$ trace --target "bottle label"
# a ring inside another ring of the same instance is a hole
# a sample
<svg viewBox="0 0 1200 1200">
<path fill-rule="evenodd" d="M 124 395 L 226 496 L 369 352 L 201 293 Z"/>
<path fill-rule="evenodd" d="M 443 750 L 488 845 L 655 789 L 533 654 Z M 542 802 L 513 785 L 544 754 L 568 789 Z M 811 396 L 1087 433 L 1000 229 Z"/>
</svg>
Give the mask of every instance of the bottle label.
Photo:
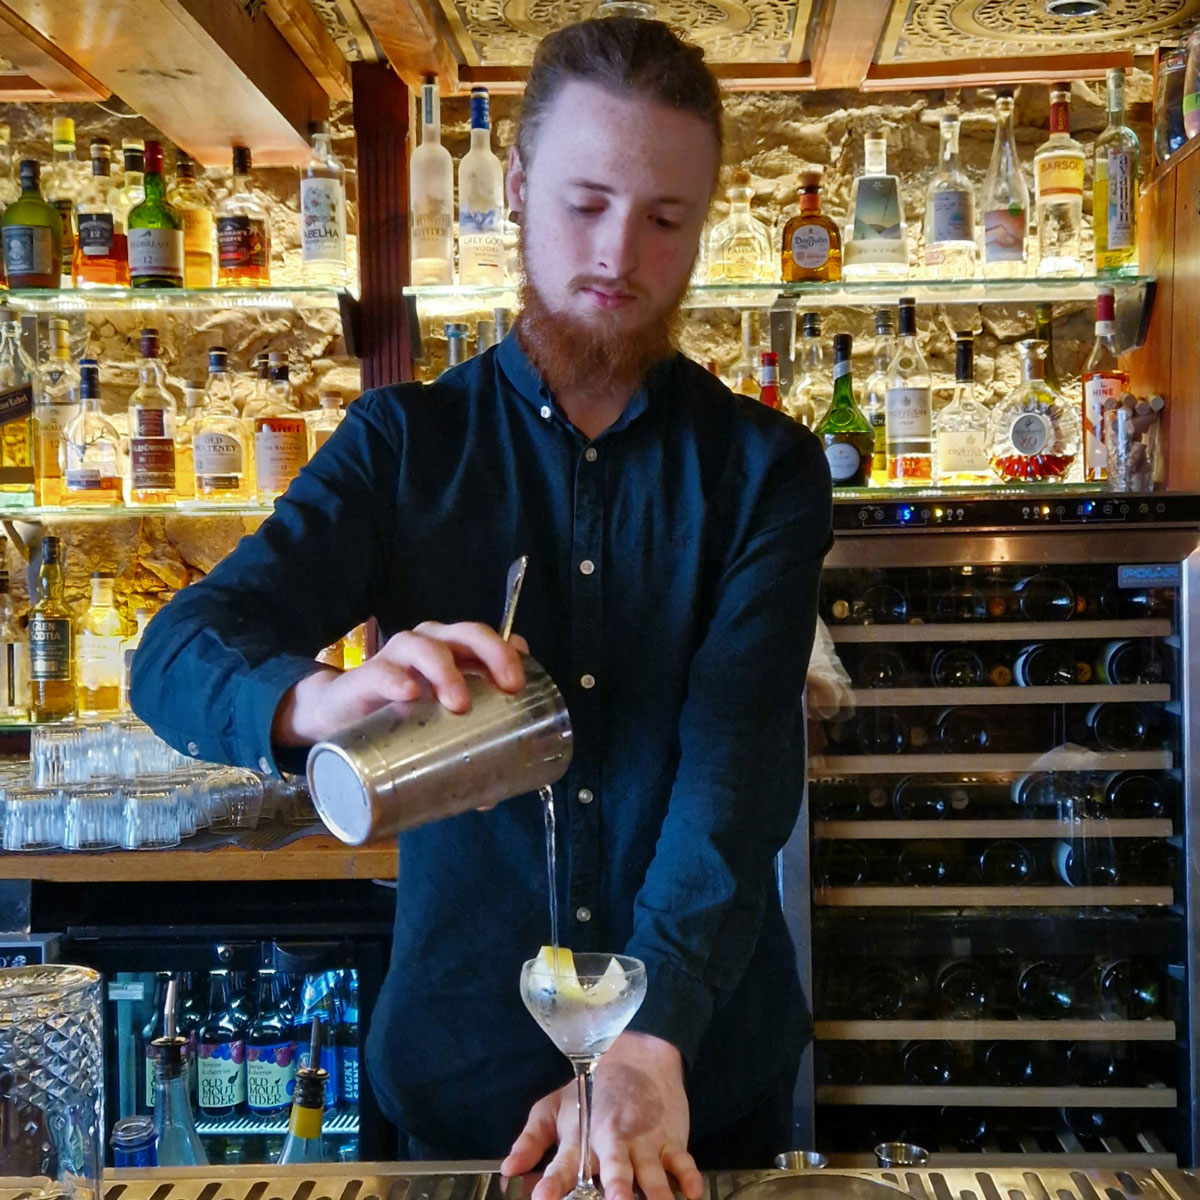
<svg viewBox="0 0 1200 1200">
<path fill-rule="evenodd" d="M 319 1067 L 326 1071 L 328 1077 L 325 1086 L 325 1107 L 332 1108 L 336 1106 L 339 1073 L 337 1059 L 337 1048 L 329 1042 L 320 1047 Z M 312 1066 L 310 1048 L 307 1043 L 296 1043 L 296 1056 L 295 1060 L 297 1069 Z M 323 1036 L 328 1036 L 329 1030 L 328 1025 L 322 1024 Z M 311 1025 L 311 1014 L 307 1019 Z"/>
<path fill-rule="evenodd" d="M 0 645 L 0 702 L 7 712 L 24 711 L 28 703 L 29 671 L 29 658 L 27 645 L 20 641 L 2 641 Z"/>
<path fill-rule="evenodd" d="M 989 263 L 1000 262 L 1022 262 L 1025 257 L 1025 242 L 1027 227 L 1027 211 L 1019 205 L 1011 205 L 1005 209 L 997 209 L 986 211 L 983 216 L 985 262 Z"/>
<path fill-rule="evenodd" d="M 31 383 L 26 383 L 0 391 L 0 425 L 30 418 L 33 408 L 33 391 Z M 64 406 L 69 408 L 72 413 L 79 410 L 72 406 Z"/>
<path fill-rule="evenodd" d="M 294 1042 L 289 1041 L 263 1046 L 247 1045 L 246 1050 L 246 1082 L 248 1107 L 254 1111 L 265 1112 L 282 1111 L 290 1105 L 294 1086 Z"/>
<path fill-rule="evenodd" d="M 322 447 L 333 435 L 336 430 L 333 428 L 315 428 L 313 431 L 313 445 L 314 453 Z"/>
<path fill-rule="evenodd" d="M 501 286 L 504 281 L 504 251 L 503 240 L 498 232 L 477 232 L 464 229 L 460 220 L 459 252 L 460 277 L 463 283 L 474 283 Z"/>
<path fill-rule="evenodd" d="M 98 492 L 113 489 L 111 484 L 109 489 L 105 487 L 105 478 L 97 467 L 69 467 L 64 475 L 65 485 L 68 492 Z"/>
<path fill-rule="evenodd" d="M 202 432 L 195 435 L 193 443 L 194 471 L 197 476 L 240 476 L 243 471 L 243 446 L 233 435 L 217 432 Z M 233 480 L 225 486 L 236 487 L 238 481 Z"/>
<path fill-rule="evenodd" d="M 225 270 L 254 269 L 265 270 L 268 266 L 268 238 L 265 221 L 242 215 L 217 218 L 217 238 L 220 269 Z"/>
<path fill-rule="evenodd" d="M 1082 197 L 1084 183 L 1085 165 L 1083 156 L 1049 154 L 1035 161 L 1035 178 L 1038 201 L 1052 197 L 1059 199 Z"/>
<path fill-rule="evenodd" d="M 5 270 L 9 276 L 60 274 L 61 264 L 54 256 L 52 230 L 44 226 L 13 225 L 3 228 L 2 239 Z"/>
<path fill-rule="evenodd" d="M 66 426 L 80 413 L 80 405 L 49 403 L 38 405 L 35 409 L 36 462 L 42 479 L 56 479 L 62 477 L 62 467 L 60 461 L 60 451 L 65 441 L 64 434 Z"/>
<path fill-rule="evenodd" d="M 1015 419 L 1010 429 L 1010 439 L 1018 454 L 1027 457 L 1035 457 L 1043 453 L 1050 443 L 1053 431 L 1051 423 L 1042 413 L 1023 413 Z"/>
<path fill-rule="evenodd" d="M 83 689 L 95 690 L 106 687 L 117 687 L 120 681 L 121 669 L 121 638 L 94 634 L 84 630 L 79 636 L 77 659 L 79 671 L 78 686 Z"/>
<path fill-rule="evenodd" d="M 808 270 L 818 270 L 827 264 L 830 253 L 830 237 L 827 229 L 817 224 L 800 226 L 792 235 L 790 251 L 793 263 L 798 267 Z"/>
<path fill-rule="evenodd" d="M 331 261 L 344 264 L 346 258 L 344 202 L 343 190 L 336 180 L 321 178 L 303 178 L 300 187 L 300 229 L 302 262 Z"/>
<path fill-rule="evenodd" d="M 1136 170 L 1132 155 L 1127 151 L 1112 151 L 1108 154 L 1107 171 L 1107 249 L 1112 250 L 1122 250 L 1132 248 L 1135 243 L 1136 205 Z"/>
<path fill-rule="evenodd" d="M 842 441 L 835 441 L 826 443 L 825 452 L 834 484 L 842 483 L 853 478 L 859 470 L 861 463 L 861 455 L 851 443 Z"/>
<path fill-rule="evenodd" d="M 128 230 L 127 239 L 129 267 L 131 279 L 151 277 L 165 277 L 182 281 L 184 258 L 183 231 L 173 229 L 153 229 L 141 228 Z"/>
<path fill-rule="evenodd" d="M 235 1107 L 246 1100 L 245 1046 L 243 1041 L 239 1039 L 230 1042 L 213 1044 L 200 1042 L 198 1058 L 198 1104 L 203 1109 L 217 1109 Z"/>
<path fill-rule="evenodd" d="M 258 487 L 266 491 L 284 491 L 307 461 L 307 440 L 305 424 L 302 418 L 278 417 L 264 417 L 256 420 L 255 455 Z"/>
<path fill-rule="evenodd" d="M 359 1100 L 359 1048 L 355 1045 L 341 1047 L 340 1052 L 341 1098 L 345 1103 L 356 1104 Z"/>
<path fill-rule="evenodd" d="M 973 198 L 969 192 L 947 190 L 935 192 L 932 198 L 932 235 L 928 243 L 935 244 L 951 242 L 974 242 L 973 211 Z"/>
<path fill-rule="evenodd" d="M 893 176 L 865 176 L 859 179 L 856 194 L 853 230 L 853 240 L 857 242 L 904 242 L 904 230 L 901 214 L 897 179 Z"/>
<path fill-rule="evenodd" d="M 927 441 L 931 438 L 931 394 L 928 388 L 902 388 L 888 388 L 886 395 L 886 426 L 888 442 Z"/>
<path fill-rule="evenodd" d="M 937 440 L 939 472 L 944 475 L 988 473 L 989 463 L 986 434 L 983 430 L 940 431 Z"/>
<path fill-rule="evenodd" d="M 1103 439 L 1103 413 L 1105 402 L 1118 400 L 1123 390 L 1123 380 L 1119 377 L 1104 375 L 1093 375 L 1085 378 L 1083 383 L 1084 399 L 1083 425 L 1084 439 L 1084 459 L 1085 473 L 1089 479 L 1097 478 L 1092 472 L 1105 470 L 1107 465 L 1107 454 Z"/>
<path fill-rule="evenodd" d="M 53 681 L 70 681 L 72 660 L 72 621 L 68 618 L 48 617 L 36 611 L 30 614 L 28 628 L 30 651 L 30 679 L 36 682 Z"/>
<path fill-rule="evenodd" d="M 87 257 L 108 257 L 112 255 L 115 239 L 115 226 L 113 214 L 108 212 L 90 212 L 78 214 L 78 245 L 81 253 Z"/>
<path fill-rule="evenodd" d="M 175 487 L 175 448 L 173 439 L 157 437 L 135 437 L 130 437 L 130 485 L 133 491 L 172 491 Z"/>
<path fill-rule="evenodd" d="M 427 259 L 442 260 L 446 254 L 453 237 L 452 218 L 449 204 L 437 198 L 427 198 L 420 205 L 414 206 L 411 218 L 410 241 L 410 252 L 412 260 Z"/>
<path fill-rule="evenodd" d="M 180 210 L 183 222 L 184 248 L 185 254 L 200 254 L 211 256 L 213 240 L 213 214 L 208 208 L 189 208 Z"/>
</svg>

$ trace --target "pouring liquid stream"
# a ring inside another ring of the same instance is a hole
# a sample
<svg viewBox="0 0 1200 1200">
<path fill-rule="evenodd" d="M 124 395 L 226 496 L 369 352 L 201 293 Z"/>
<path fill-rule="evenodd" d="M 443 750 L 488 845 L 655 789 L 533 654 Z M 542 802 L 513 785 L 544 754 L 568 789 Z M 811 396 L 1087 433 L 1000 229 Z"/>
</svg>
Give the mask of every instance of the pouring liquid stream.
<svg viewBox="0 0 1200 1200">
<path fill-rule="evenodd" d="M 546 856 L 548 880 L 551 942 L 553 956 L 552 960 L 557 970 L 559 945 L 558 932 L 557 880 L 556 863 L 556 818 L 553 792 L 551 786 L 543 786 L 539 792 L 543 807 L 546 838 Z"/>
</svg>

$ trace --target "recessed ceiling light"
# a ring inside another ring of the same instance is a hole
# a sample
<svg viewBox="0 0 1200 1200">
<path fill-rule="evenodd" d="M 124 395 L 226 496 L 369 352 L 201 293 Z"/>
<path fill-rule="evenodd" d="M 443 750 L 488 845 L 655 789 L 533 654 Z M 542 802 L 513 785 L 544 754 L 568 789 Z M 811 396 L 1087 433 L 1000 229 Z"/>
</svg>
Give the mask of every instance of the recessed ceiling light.
<svg viewBox="0 0 1200 1200">
<path fill-rule="evenodd" d="M 1107 11 L 1108 5 L 1107 0 L 1045 0 L 1045 10 L 1049 15 L 1060 18 L 1075 18 L 1101 15 Z"/>
<path fill-rule="evenodd" d="M 601 0 L 596 15 L 600 17 L 609 17 L 618 16 L 651 19 L 656 16 L 656 4 L 651 0 Z"/>
</svg>

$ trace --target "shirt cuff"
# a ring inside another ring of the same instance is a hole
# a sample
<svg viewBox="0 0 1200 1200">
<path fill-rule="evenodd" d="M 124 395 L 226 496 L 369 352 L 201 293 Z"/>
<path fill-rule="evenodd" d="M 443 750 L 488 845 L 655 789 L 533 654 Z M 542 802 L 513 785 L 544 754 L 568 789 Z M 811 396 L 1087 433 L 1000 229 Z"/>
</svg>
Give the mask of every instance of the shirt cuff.
<svg viewBox="0 0 1200 1200">
<path fill-rule="evenodd" d="M 655 961 L 642 956 L 646 966 L 647 988 L 645 999 L 628 1026 L 628 1030 L 658 1037 L 673 1044 L 681 1053 L 687 1070 L 694 1064 L 700 1043 L 709 1025 L 715 1006 L 711 989 L 700 980 L 661 960 Z M 631 946 L 628 953 L 637 954 L 636 948 Z"/>
<path fill-rule="evenodd" d="M 308 750 L 302 747 L 280 747 L 277 752 L 271 741 L 271 732 L 275 714 L 283 697 L 290 688 L 303 679 L 322 670 L 322 665 L 314 659 L 296 655 L 281 655 L 270 659 L 252 671 L 241 684 L 236 701 L 238 760 L 265 774 L 302 773 Z"/>
</svg>

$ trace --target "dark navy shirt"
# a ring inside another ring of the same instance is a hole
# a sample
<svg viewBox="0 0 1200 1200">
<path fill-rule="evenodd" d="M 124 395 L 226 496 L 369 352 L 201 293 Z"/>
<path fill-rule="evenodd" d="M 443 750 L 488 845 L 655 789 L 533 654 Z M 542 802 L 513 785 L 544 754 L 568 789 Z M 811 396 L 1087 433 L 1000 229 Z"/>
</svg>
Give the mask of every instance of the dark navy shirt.
<svg viewBox="0 0 1200 1200">
<path fill-rule="evenodd" d="M 132 707 L 173 745 L 202 759 L 297 771 L 304 757 L 271 746 L 271 719 L 285 690 L 315 669 L 314 654 L 371 615 L 385 636 L 427 620 L 500 622 L 507 565 L 522 552 L 531 559 L 515 625 L 564 693 L 574 726 L 574 762 L 557 788 L 561 942 L 577 950 L 626 951 L 647 963 L 648 994 L 631 1027 L 674 1042 L 685 1059 L 694 1138 L 716 1133 L 793 1078 L 810 1023 L 775 885 L 773 862 L 799 816 L 804 758 L 802 695 L 815 622 L 819 570 L 831 537 L 831 481 L 818 441 L 786 416 L 732 393 L 682 354 L 656 365 L 617 422 L 592 441 L 572 426 L 513 336 L 428 385 L 390 386 L 364 394 L 261 526 L 203 580 L 180 593 L 148 626 L 133 666 Z M 505 1154 L 535 1100 L 570 1078 L 568 1064 L 523 1008 L 518 987 L 521 962 L 550 940 L 542 808 L 533 794 L 402 834 L 392 964 L 371 1020 L 367 1066 L 386 1115 L 419 1140 L 466 1158 Z"/>
</svg>

